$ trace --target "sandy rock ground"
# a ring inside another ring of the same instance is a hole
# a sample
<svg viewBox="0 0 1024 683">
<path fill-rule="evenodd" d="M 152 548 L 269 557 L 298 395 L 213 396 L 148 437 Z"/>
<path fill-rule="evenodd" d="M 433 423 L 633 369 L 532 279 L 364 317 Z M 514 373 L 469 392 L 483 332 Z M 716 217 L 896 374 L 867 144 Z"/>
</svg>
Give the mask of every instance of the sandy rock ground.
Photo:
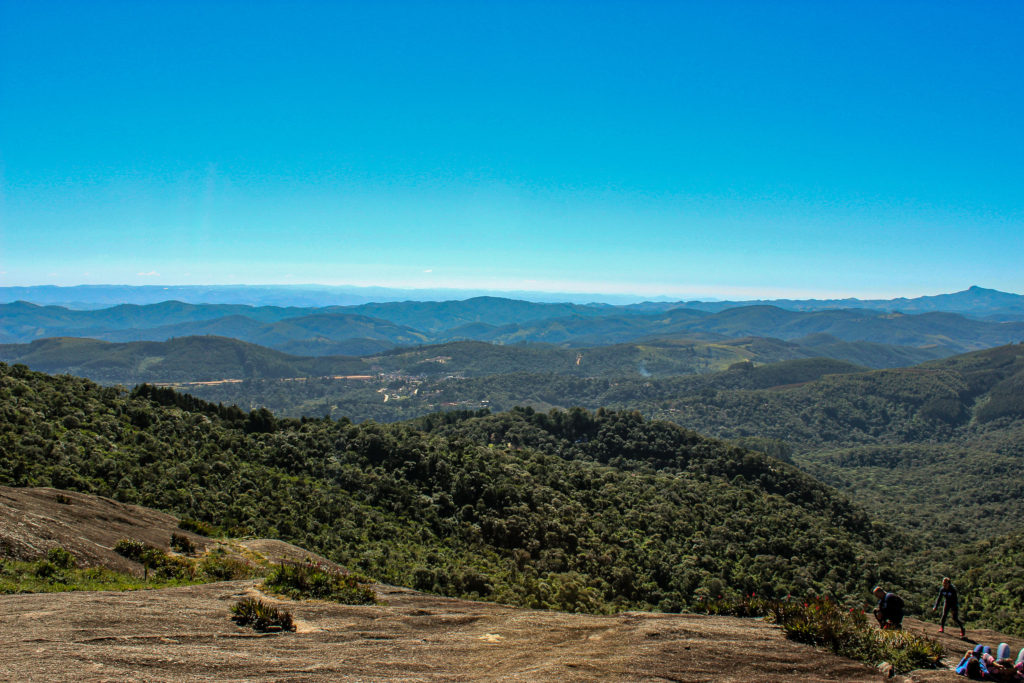
<svg viewBox="0 0 1024 683">
<path fill-rule="evenodd" d="M 227 609 L 239 598 L 259 595 L 252 580 L 150 591 L 69 593 L 0 596 L 0 642 L 4 642 L 0 679 L 14 681 L 334 681 L 774 681 L 797 680 L 861 681 L 882 680 L 872 669 L 785 639 L 779 629 L 759 620 L 637 613 L 593 616 L 527 610 L 431 596 L 404 589 L 378 585 L 382 606 L 343 606 L 325 603 L 272 600 L 294 613 L 298 632 L 262 635 L 234 625 Z"/>
<path fill-rule="evenodd" d="M 261 594 L 253 580 L 144 591 L 0 595 L 0 681 L 789 681 L 884 681 L 877 670 L 786 639 L 780 629 L 757 619 L 640 613 L 594 616 L 530 610 L 434 596 L 385 585 L 374 586 L 383 605 L 345 606 L 323 602 L 282 600 Z M 135 538 L 166 549 L 171 533 L 181 533 L 173 516 L 92 496 L 52 490 L 0 488 L 0 556 L 33 559 L 60 544 L 88 563 L 141 571 L 110 550 L 120 538 Z M 291 611 L 297 623 L 296 633 L 260 634 L 233 624 L 228 608 L 242 597 L 259 597 Z M 245 548 L 271 559 L 326 561 L 300 548 L 276 540 L 245 540 Z M 1004 640 L 1017 650 L 1024 642 L 994 633 L 968 630 L 968 642 L 949 635 L 940 636 L 954 664 L 974 640 L 993 645 Z M 913 673 L 913 681 L 963 681 L 949 670 Z M 910 619 L 906 626 L 937 637 L 937 626 Z M 189 535 L 201 547 L 215 543 L 210 539 Z"/>
<path fill-rule="evenodd" d="M 80 566 L 102 566 L 142 576 L 142 566 L 115 553 L 112 549 L 120 539 L 129 538 L 168 550 L 171 534 L 176 533 L 187 537 L 202 551 L 212 543 L 210 539 L 178 529 L 178 518 L 151 509 L 122 503 L 97 496 L 48 488 L 17 488 L 0 486 L 0 556 L 18 560 L 36 560 L 54 546 L 63 546 L 78 558 Z"/>
</svg>

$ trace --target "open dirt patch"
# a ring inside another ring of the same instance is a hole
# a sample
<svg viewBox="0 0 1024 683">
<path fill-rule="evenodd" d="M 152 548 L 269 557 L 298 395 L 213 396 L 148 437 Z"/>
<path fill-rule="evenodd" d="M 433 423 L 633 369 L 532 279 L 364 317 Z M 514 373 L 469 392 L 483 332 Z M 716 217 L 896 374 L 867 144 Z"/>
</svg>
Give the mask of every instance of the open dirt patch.
<svg viewBox="0 0 1024 683">
<path fill-rule="evenodd" d="M 628 613 L 611 616 L 591 616 L 529 610 L 432 596 L 400 588 L 377 586 L 385 606 L 353 606 L 268 599 L 290 610 L 303 626 L 298 633 L 260 635 L 231 623 L 227 609 L 236 600 L 256 593 L 252 580 L 148 591 L 0 596 L 0 640 L 5 643 L 0 675 L 4 680 L 173 681 L 197 680 L 296 681 L 352 680 L 357 681 L 787 681 L 796 680 L 863 681 L 882 680 L 872 669 L 785 639 L 780 630 L 759 620 L 701 616 Z"/>
</svg>

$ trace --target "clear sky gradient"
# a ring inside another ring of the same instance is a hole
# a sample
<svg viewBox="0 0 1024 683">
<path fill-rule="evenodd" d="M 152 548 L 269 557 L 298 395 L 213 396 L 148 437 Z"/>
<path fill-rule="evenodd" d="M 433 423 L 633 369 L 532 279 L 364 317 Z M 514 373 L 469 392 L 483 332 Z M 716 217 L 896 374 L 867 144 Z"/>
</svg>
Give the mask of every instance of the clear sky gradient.
<svg viewBox="0 0 1024 683">
<path fill-rule="evenodd" d="M 684 2 L 356 2 L 0 0 L 0 285 L 304 283 L 630 293 L 687 297 L 911 296 L 961 290 L 973 284 L 1021 293 L 1024 285 L 1024 2 Z"/>
</svg>

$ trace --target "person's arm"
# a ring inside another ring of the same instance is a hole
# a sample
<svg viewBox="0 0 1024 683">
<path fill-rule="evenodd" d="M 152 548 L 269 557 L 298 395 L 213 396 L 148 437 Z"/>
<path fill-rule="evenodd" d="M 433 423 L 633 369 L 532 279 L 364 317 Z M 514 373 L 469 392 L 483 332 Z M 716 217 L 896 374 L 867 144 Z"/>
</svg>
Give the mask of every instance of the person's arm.
<svg viewBox="0 0 1024 683">
<path fill-rule="evenodd" d="M 933 609 L 933 611 L 937 610 L 938 607 L 943 598 L 943 591 L 940 589 L 932 609 Z"/>
</svg>

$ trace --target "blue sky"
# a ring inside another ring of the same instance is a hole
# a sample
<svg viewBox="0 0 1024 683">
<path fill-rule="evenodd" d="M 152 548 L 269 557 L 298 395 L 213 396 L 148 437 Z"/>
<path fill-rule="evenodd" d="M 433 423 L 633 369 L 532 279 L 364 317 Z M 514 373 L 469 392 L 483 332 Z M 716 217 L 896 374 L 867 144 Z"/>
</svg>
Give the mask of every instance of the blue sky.
<svg viewBox="0 0 1024 683">
<path fill-rule="evenodd" d="M 1024 293 L 1024 2 L 196 2 L 0 0 L 0 284 L 313 283 L 743 298 L 786 296 L 915 296 L 982 286 Z"/>
</svg>

